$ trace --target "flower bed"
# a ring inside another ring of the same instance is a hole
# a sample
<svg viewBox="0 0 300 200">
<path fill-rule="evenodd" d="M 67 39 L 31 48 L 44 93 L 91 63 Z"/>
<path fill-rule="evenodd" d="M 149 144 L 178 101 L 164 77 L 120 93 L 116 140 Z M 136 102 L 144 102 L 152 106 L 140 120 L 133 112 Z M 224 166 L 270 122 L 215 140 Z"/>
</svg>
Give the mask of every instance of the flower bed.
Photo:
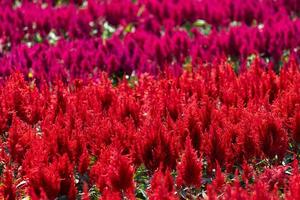
<svg viewBox="0 0 300 200">
<path fill-rule="evenodd" d="M 93 0 L 50 0 L 22 1 L 2 0 L 0 4 L 0 199 L 12 200 L 17 199 L 47 200 L 80 199 L 123 199 L 163 200 L 180 199 L 300 199 L 300 177 L 298 160 L 300 153 L 300 5 L 298 0 Z"/>
<path fill-rule="evenodd" d="M 249 70 L 237 75 L 229 64 L 223 63 L 207 67 L 201 66 L 197 72 L 187 72 L 178 77 L 166 73 L 156 78 L 147 74 L 135 79 L 121 80 L 113 85 L 106 73 L 86 83 L 78 79 L 68 84 L 57 81 L 50 86 L 43 82 L 38 89 L 34 83 L 24 81 L 20 74 L 14 74 L 4 81 L 0 89 L 1 116 L 0 120 L 1 142 L 1 192 L 5 199 L 14 199 L 28 196 L 32 199 L 78 198 L 87 199 L 120 199 L 124 198 L 157 199 L 195 198 L 248 199 L 274 199 L 278 198 L 297 199 L 299 191 L 298 146 L 300 139 L 300 84 L 300 71 L 293 61 L 287 64 L 277 76 L 272 70 L 262 70 L 257 61 Z"/>
<path fill-rule="evenodd" d="M 6 76 L 17 70 L 21 71 L 25 76 L 51 80 L 56 77 L 66 80 L 71 80 L 75 78 L 88 78 L 103 70 L 111 74 L 121 72 L 129 75 L 133 73 L 138 74 L 145 72 L 156 74 L 170 67 L 178 73 L 182 68 L 182 66 L 191 65 L 195 67 L 202 62 L 212 62 L 221 58 L 225 58 L 235 63 L 235 68 L 242 68 L 256 55 L 260 57 L 264 63 L 274 63 L 274 68 L 277 72 L 285 61 L 292 55 L 299 64 L 300 30 L 299 5 L 296 0 L 280 0 L 276 1 L 266 0 L 261 1 L 251 0 L 242 1 L 238 0 L 205 0 L 201 1 L 193 0 L 162 1 L 148 0 L 133 2 L 129 0 L 119 0 L 101 1 L 92 0 L 88 1 L 75 1 L 68 4 L 64 1 L 38 1 L 34 3 L 27 1 L 20 3 L 8 1 L 2 2 L 0 9 L 0 76 Z"/>
</svg>

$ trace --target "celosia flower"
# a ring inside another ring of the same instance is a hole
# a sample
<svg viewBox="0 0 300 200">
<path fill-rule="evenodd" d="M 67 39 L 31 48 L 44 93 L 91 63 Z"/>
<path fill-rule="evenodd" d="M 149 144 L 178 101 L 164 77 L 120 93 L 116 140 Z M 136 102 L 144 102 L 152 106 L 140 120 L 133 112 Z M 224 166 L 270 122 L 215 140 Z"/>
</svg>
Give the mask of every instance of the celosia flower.
<svg viewBox="0 0 300 200">
<path fill-rule="evenodd" d="M 13 179 L 12 170 L 10 169 L 5 169 L 4 173 L 2 172 L 5 178 L 1 177 L 1 182 L 3 183 L 0 187 L 0 196 L 5 199 L 9 200 L 13 200 L 16 199 L 17 195 L 17 189 Z"/>
<path fill-rule="evenodd" d="M 222 172 L 221 168 L 218 162 L 217 161 L 215 172 L 215 178 L 212 183 L 212 185 L 216 192 L 220 193 L 220 192 L 222 188 L 225 183 L 225 177 Z"/>
<path fill-rule="evenodd" d="M 115 191 L 122 191 L 126 192 L 130 195 L 134 194 L 133 193 L 134 186 L 133 179 L 133 169 L 131 165 L 131 164 L 126 156 L 123 156 L 118 153 L 112 155 L 111 160 L 111 164 L 109 167 L 108 179 L 110 183 L 111 188 Z"/>
<path fill-rule="evenodd" d="M 174 193 L 175 195 L 174 186 L 174 182 L 173 178 L 170 173 L 168 169 L 164 172 L 160 169 L 158 169 L 154 174 L 152 177 L 151 183 L 151 187 L 148 192 L 150 200 L 160 200 L 158 199 L 167 200 L 171 200 L 176 199 Z"/>
<path fill-rule="evenodd" d="M 300 143 L 300 110 L 299 108 L 297 112 L 296 110 L 294 117 L 293 116 L 292 127 L 292 133 L 294 141 L 298 144 Z"/>
<path fill-rule="evenodd" d="M 12 161 L 15 162 L 19 165 L 21 165 L 26 152 L 30 147 L 32 141 L 33 141 L 35 137 L 32 129 L 25 123 L 21 121 L 18 117 L 14 116 L 13 119 L 12 124 L 9 130 L 8 143 L 8 147 Z"/>
<path fill-rule="evenodd" d="M 187 138 L 186 143 L 184 154 L 182 156 L 181 162 L 179 163 L 177 167 L 178 175 L 176 182 L 177 182 L 178 186 L 188 186 L 199 187 L 201 184 L 202 169 L 202 165 L 201 162 L 197 156 L 196 151 L 193 149 L 190 138 Z"/>
</svg>

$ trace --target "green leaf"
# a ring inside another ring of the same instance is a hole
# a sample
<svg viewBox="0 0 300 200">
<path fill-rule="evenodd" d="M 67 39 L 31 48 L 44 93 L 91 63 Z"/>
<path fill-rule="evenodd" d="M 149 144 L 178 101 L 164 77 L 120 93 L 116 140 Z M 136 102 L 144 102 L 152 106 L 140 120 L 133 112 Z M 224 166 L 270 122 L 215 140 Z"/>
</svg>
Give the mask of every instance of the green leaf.
<svg viewBox="0 0 300 200">
<path fill-rule="evenodd" d="M 38 33 L 36 33 L 34 37 L 35 42 L 40 43 L 43 41 L 43 40 L 40 34 Z"/>
<path fill-rule="evenodd" d="M 136 183 L 136 189 L 135 194 L 136 198 L 144 200 L 147 200 L 148 198 L 148 197 L 145 191 L 146 191 L 149 186 L 150 182 L 150 178 L 148 174 L 148 172 L 144 165 L 141 165 L 136 171 L 134 175 L 134 179 Z"/>
<path fill-rule="evenodd" d="M 209 35 L 211 31 L 211 25 L 206 22 L 205 20 L 200 19 L 196 20 L 193 24 L 193 27 L 199 28 L 202 33 L 202 34 L 207 35 Z"/>
<path fill-rule="evenodd" d="M 59 37 L 54 33 L 56 32 L 52 31 L 48 34 L 48 39 L 49 43 L 53 45 L 56 44 L 59 39 Z"/>
<path fill-rule="evenodd" d="M 90 188 L 89 192 L 89 196 L 91 200 L 98 200 L 100 196 L 100 192 L 98 188 L 94 185 Z"/>
<path fill-rule="evenodd" d="M 116 30 L 113 26 L 109 25 L 109 24 L 108 22 L 104 22 L 103 26 L 104 30 L 103 29 L 102 37 L 103 39 L 107 39 L 111 37 Z"/>
<path fill-rule="evenodd" d="M 199 19 L 197 20 L 193 23 L 194 28 L 195 27 L 203 27 L 208 25 L 205 20 Z"/>
<path fill-rule="evenodd" d="M 124 28 L 124 32 L 127 33 L 133 32 L 134 28 L 133 24 L 131 23 L 130 23 Z"/>
</svg>

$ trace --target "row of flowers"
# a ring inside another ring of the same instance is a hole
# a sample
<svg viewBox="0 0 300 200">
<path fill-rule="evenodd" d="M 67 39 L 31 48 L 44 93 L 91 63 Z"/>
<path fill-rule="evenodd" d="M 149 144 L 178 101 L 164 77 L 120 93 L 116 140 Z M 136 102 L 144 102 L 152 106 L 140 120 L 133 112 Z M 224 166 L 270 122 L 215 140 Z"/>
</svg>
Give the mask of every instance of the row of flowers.
<svg viewBox="0 0 300 200">
<path fill-rule="evenodd" d="M 170 1 L 146 0 L 134 2 L 130 0 L 121 0 L 102 1 L 91 0 L 87 1 L 72 1 L 67 4 L 62 1 L 39 1 L 35 3 L 10 1 L 1 1 L 0 12 L 0 76 L 6 76 L 10 74 L 16 69 L 22 72 L 25 76 L 48 79 L 52 80 L 54 76 L 67 80 L 78 78 L 87 78 L 102 70 L 110 73 L 127 73 L 125 74 L 148 72 L 154 75 L 170 66 L 177 73 L 181 71 L 182 67 L 191 65 L 196 66 L 202 62 L 211 62 L 218 58 L 227 58 L 236 63 L 237 67 L 246 65 L 248 60 L 255 55 L 260 56 L 264 62 L 272 62 L 276 71 L 291 54 L 299 62 L 300 33 L 299 6 L 296 0 L 285 0 L 275 1 L 271 0 L 257 1 L 249 0 L 245 1 L 227 0 L 218 1 L 174 0 Z"/>
<path fill-rule="evenodd" d="M 62 1 L 34 1 L 35 3 L 27 1 L 0 1 L 1 7 L 0 17 L 1 21 L 0 36 L 14 44 L 20 42 L 28 34 L 32 36 L 37 32 L 44 38 L 52 29 L 62 36 L 66 34 L 72 37 L 89 37 L 93 29 L 101 33 L 101 21 L 104 20 L 116 27 L 133 23 L 139 26 L 147 26 L 151 23 L 166 27 L 170 27 L 180 26 L 186 23 L 192 23 L 201 18 L 214 27 L 219 29 L 228 27 L 234 21 L 242 23 L 250 26 L 254 23 L 263 24 L 273 17 L 277 13 L 294 18 L 299 15 L 300 9 L 297 0 L 278 0 L 280 1 L 266 0 L 260 1 L 248 0 L 244 1 L 238 0 L 215 0 L 211 1 L 207 0 L 200 1 L 194 0 L 165 0 L 161 1 L 155 0 L 141 0 L 134 2 L 127 0 L 99 0 L 80 1 L 81 6 L 75 6 L 72 2 L 58 6 L 54 6 L 56 2 L 64 2 Z"/>
<path fill-rule="evenodd" d="M 20 73 L 13 74 L 3 81 L 0 88 L 0 170 L 1 176 L 0 195 L 6 199 L 18 199 L 28 197 L 32 199 L 145 199 L 191 199 L 195 198 L 224 199 L 299 199 L 299 178 L 298 155 L 300 139 L 300 76 L 299 66 L 292 60 L 285 65 L 277 76 L 272 69 L 263 69 L 257 59 L 248 70 L 236 75 L 231 65 L 225 62 L 201 66 L 193 72 L 185 72 L 179 76 L 174 76 L 167 71 L 155 77 L 148 75 L 120 79 L 113 83 L 104 72 L 95 79 L 84 83 L 80 78 L 67 84 L 58 79 L 50 84 L 42 80 L 38 88 L 33 81 L 25 81 Z"/>
<path fill-rule="evenodd" d="M 236 26 L 227 31 L 218 32 L 214 31 L 207 36 L 202 35 L 197 28 L 193 28 L 190 33 L 191 37 L 187 31 L 181 30 L 176 30 L 170 31 L 162 36 L 158 36 L 151 34 L 143 30 L 137 30 L 128 33 L 123 31 L 115 32 L 111 38 L 103 40 L 100 36 L 88 39 L 77 39 L 73 40 L 61 39 L 54 45 L 44 43 L 40 43 L 30 46 L 23 44 L 19 45 L 3 55 L 0 59 L 1 66 L 0 73 L 1 76 L 6 76 L 12 73 L 16 69 L 23 72 L 26 77 L 29 73 L 36 78 L 40 78 L 53 79 L 53 75 L 64 79 L 87 78 L 94 75 L 97 71 L 104 70 L 110 74 L 120 72 L 130 74 L 134 72 L 138 74 L 145 72 L 156 74 L 166 68 L 171 68 L 175 71 L 179 72 L 185 67 L 191 66 L 195 67 L 202 62 L 213 62 L 214 60 L 226 57 L 237 64 L 237 68 L 243 68 L 254 55 L 260 57 L 263 62 L 269 62 L 274 64 L 274 69 L 278 70 L 281 67 L 282 63 L 287 61 L 289 57 L 294 57 L 299 64 L 300 62 L 300 39 L 296 36 L 300 34 L 300 21 L 290 22 L 283 20 L 278 20 L 274 19 L 270 25 L 266 25 L 262 30 L 258 27 Z"/>
</svg>

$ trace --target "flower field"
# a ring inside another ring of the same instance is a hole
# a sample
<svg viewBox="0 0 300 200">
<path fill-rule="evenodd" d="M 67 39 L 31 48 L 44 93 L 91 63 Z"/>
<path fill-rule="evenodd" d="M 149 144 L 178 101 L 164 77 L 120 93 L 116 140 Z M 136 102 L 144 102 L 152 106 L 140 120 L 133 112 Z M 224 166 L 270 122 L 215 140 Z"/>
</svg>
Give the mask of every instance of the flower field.
<svg viewBox="0 0 300 200">
<path fill-rule="evenodd" d="M 0 0 L 0 199 L 48 200 L 125 200 L 129 199 L 148 200 L 239 199 L 266 200 L 285 199 L 300 200 L 300 173 L 298 161 L 300 157 L 300 2 L 296 0 L 91 0 L 42 0 L 30 1 Z"/>
</svg>

